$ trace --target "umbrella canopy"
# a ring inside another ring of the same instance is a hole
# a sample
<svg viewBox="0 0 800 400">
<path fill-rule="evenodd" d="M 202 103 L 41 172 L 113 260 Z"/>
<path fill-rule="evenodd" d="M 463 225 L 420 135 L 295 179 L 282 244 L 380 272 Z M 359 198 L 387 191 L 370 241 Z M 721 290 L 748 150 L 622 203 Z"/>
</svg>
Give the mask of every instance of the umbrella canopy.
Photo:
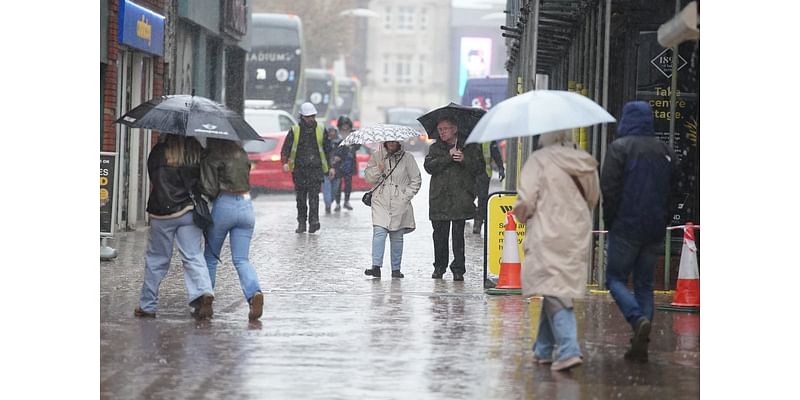
<svg viewBox="0 0 800 400">
<path fill-rule="evenodd" d="M 573 92 L 553 90 L 534 90 L 507 99 L 495 105 L 480 121 L 475 127 L 466 143 L 478 143 L 517 137 L 531 136 L 554 131 L 588 126 L 600 123 L 616 122 L 613 116 L 600 106 L 589 98 Z"/>
<path fill-rule="evenodd" d="M 421 133 L 413 128 L 407 126 L 387 124 L 377 124 L 359 129 L 350 133 L 339 145 L 342 146 L 356 144 L 377 143 L 389 141 L 396 141 L 400 142 L 419 135 Z"/>
<path fill-rule="evenodd" d="M 261 137 L 240 115 L 221 104 L 200 96 L 184 95 L 168 95 L 155 98 L 143 103 L 129 111 L 115 122 L 134 128 L 153 129 L 163 133 L 168 133 L 195 137 L 201 144 L 205 144 L 205 139 L 210 138 L 240 141 L 262 141 Z"/>
<path fill-rule="evenodd" d="M 439 139 L 438 132 L 436 126 L 440 119 L 444 117 L 448 117 L 454 120 L 458 128 L 458 133 L 461 138 L 467 138 L 486 111 L 480 108 L 463 106 L 452 102 L 449 105 L 435 109 L 416 119 L 423 125 L 430 139 Z"/>
</svg>

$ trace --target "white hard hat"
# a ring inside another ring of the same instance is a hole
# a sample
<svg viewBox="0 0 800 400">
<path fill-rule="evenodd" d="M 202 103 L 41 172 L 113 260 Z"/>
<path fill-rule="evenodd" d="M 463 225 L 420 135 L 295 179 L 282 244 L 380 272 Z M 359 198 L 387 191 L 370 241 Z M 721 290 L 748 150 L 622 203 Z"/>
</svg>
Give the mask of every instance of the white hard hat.
<svg viewBox="0 0 800 400">
<path fill-rule="evenodd" d="M 309 102 L 306 102 L 301 105 L 300 112 L 301 116 L 312 116 L 317 114 L 317 111 L 313 104 Z"/>
</svg>

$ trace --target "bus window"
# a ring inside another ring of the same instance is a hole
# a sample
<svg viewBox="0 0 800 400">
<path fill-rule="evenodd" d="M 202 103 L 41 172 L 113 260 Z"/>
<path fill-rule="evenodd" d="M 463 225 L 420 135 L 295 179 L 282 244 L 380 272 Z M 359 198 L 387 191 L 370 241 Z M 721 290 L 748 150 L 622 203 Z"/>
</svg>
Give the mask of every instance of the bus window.
<svg viewBox="0 0 800 400">
<path fill-rule="evenodd" d="M 245 99 L 274 100 L 275 107 L 293 114 L 300 95 L 299 86 L 301 80 L 303 47 L 302 30 L 302 25 L 299 17 L 285 14 L 254 13 L 252 17 L 251 49 L 246 58 L 245 77 Z"/>
</svg>

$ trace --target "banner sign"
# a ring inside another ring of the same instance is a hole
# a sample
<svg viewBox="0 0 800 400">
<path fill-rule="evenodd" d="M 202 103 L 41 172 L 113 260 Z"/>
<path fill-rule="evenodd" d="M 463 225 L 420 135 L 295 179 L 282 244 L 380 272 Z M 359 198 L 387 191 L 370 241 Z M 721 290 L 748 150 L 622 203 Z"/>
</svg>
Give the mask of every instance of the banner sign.
<svg viewBox="0 0 800 400">
<path fill-rule="evenodd" d="M 108 236 L 113 235 L 113 228 L 115 205 L 114 197 L 115 171 L 115 167 L 116 153 L 102 152 L 100 154 L 100 232 L 101 236 Z"/>
<path fill-rule="evenodd" d="M 164 56 L 164 37 L 165 17 L 127 0 L 124 0 L 119 8 L 118 33 L 119 43 L 159 56 Z"/>
<path fill-rule="evenodd" d="M 517 199 L 517 194 L 514 192 L 495 192 L 490 195 L 488 200 L 487 211 L 485 243 L 484 278 L 488 272 L 495 276 L 499 275 L 502 256 L 504 243 L 504 237 L 505 225 L 507 220 L 506 213 L 512 209 Z M 525 235 L 525 224 L 517 220 L 517 244 L 520 256 L 520 260 L 524 260 L 524 252 L 522 243 Z"/>
</svg>

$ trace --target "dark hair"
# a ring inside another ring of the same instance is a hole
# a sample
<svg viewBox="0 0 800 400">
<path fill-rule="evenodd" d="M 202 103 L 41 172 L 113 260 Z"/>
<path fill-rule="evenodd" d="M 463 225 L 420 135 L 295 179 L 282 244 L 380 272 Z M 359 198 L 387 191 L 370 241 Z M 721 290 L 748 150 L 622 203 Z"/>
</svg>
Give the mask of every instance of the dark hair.
<svg viewBox="0 0 800 400">
<path fill-rule="evenodd" d="M 337 123 L 337 128 L 342 129 L 340 128 L 344 125 L 349 125 L 352 130 L 353 127 L 353 123 L 349 117 L 345 115 L 342 115 L 338 118 Z"/>
<path fill-rule="evenodd" d="M 436 123 L 436 126 L 438 126 L 441 122 L 446 121 L 447 121 L 458 128 L 458 125 L 455 120 L 452 117 L 446 116 L 439 118 Z"/>
</svg>

